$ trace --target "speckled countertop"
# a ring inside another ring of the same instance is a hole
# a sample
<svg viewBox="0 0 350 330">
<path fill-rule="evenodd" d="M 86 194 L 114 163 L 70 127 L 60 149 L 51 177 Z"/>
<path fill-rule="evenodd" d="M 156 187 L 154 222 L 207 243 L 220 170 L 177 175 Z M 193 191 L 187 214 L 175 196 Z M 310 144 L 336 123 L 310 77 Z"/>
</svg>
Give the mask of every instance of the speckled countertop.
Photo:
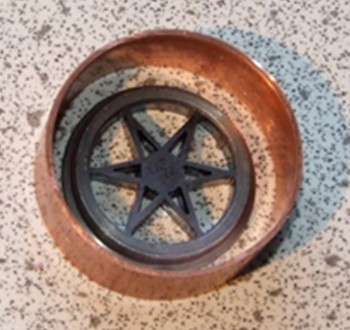
<svg viewBox="0 0 350 330">
<path fill-rule="evenodd" d="M 204 329 L 231 329 L 242 330 L 265 329 L 350 329 L 350 164 L 350 92 L 350 2 L 333 0 L 257 1 L 228 0 L 208 1 L 163 0 L 157 1 L 93 1 L 43 0 L 15 1 L 0 1 L 0 184 L 0 329 Z M 210 34 L 237 46 L 255 58 L 276 77 L 289 99 L 300 126 L 305 155 L 304 177 L 296 208 L 284 229 L 246 273 L 219 290 L 199 297 L 171 302 L 146 301 L 120 296 L 89 281 L 66 261 L 55 246 L 40 217 L 34 195 L 33 172 L 34 151 L 52 102 L 60 87 L 74 67 L 92 51 L 112 40 L 135 32 L 155 28 L 181 28 Z"/>
</svg>

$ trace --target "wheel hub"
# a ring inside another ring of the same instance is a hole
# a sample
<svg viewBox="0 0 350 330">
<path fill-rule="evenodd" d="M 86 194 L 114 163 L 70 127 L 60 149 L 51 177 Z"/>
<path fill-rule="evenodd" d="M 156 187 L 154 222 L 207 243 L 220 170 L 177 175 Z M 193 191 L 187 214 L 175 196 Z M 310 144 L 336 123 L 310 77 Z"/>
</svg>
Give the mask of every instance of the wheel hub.
<svg viewBox="0 0 350 330">
<path fill-rule="evenodd" d="M 152 190 L 157 192 L 157 193 L 165 196 L 173 192 L 181 185 L 184 178 L 184 170 L 180 163 L 178 158 L 174 156 L 169 152 L 163 152 L 166 150 L 158 150 L 155 154 L 150 156 L 145 162 L 144 166 L 142 168 L 142 175 L 145 180 L 145 185 Z"/>
</svg>

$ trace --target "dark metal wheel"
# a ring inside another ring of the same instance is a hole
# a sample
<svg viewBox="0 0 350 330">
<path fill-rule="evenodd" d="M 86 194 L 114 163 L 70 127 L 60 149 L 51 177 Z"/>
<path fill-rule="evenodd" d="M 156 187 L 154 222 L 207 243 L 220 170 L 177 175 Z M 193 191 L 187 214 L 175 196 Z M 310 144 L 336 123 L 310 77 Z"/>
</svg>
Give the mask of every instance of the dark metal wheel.
<svg viewBox="0 0 350 330">
<path fill-rule="evenodd" d="M 234 126 L 225 124 L 225 116 L 216 107 L 199 96 L 183 90 L 167 87 L 141 87 L 118 93 L 99 103 L 82 119 L 74 131 L 67 147 L 63 165 L 63 188 L 66 199 L 77 218 L 86 225 L 97 239 L 116 253 L 129 259 L 156 267 L 178 269 L 193 267 L 208 263 L 229 248 L 235 241 L 250 211 L 253 195 L 253 173 L 249 153 L 243 140 Z M 142 111 L 143 106 L 150 103 L 178 104 L 189 109 L 189 120 L 162 146 L 134 116 L 135 112 Z M 223 181 L 227 182 L 234 187 L 229 205 L 219 222 L 206 232 L 201 229 L 190 196 L 190 191 L 208 184 L 214 184 Z M 130 161 L 97 167 L 91 166 L 91 157 L 94 147 L 104 131 L 117 121 L 121 121 L 126 125 L 133 142 L 137 157 Z M 224 138 L 228 143 L 231 162 L 226 170 L 188 160 L 188 155 L 196 125 L 212 125 Z M 112 223 L 100 208 L 91 188 L 91 181 L 98 181 L 114 185 L 128 185 L 138 191 L 125 228 L 122 230 Z M 134 237 L 135 232 L 146 223 L 147 219 L 160 207 L 164 207 L 189 235 L 189 241 L 173 244 L 155 244 L 138 239 Z M 148 199 L 148 204 L 144 207 L 144 199 Z"/>
</svg>

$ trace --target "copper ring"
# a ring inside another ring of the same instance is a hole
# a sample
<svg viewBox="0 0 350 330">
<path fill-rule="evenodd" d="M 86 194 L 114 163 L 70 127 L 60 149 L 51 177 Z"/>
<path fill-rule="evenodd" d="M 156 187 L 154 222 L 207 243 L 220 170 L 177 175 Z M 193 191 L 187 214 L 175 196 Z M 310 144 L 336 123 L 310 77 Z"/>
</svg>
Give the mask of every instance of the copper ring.
<svg viewBox="0 0 350 330">
<path fill-rule="evenodd" d="M 44 221 L 55 241 L 68 260 L 91 279 L 106 287 L 124 294 L 147 299 L 170 299 L 186 297 L 208 291 L 221 285 L 234 276 L 274 237 L 284 224 L 294 204 L 301 180 L 302 164 L 302 149 L 297 124 L 289 104 L 273 78 L 255 62 L 236 49 L 216 39 L 199 34 L 181 31 L 153 31 L 140 34 L 114 42 L 95 52 L 79 65 L 62 87 L 54 103 L 38 149 L 35 170 L 36 193 L 39 205 Z M 204 77 L 219 85 L 243 102 L 258 122 L 267 139 L 275 170 L 276 192 L 272 215 L 273 223 L 263 237 L 251 247 L 227 261 L 213 267 L 176 270 L 150 268 L 121 258 L 94 239 L 88 231 L 77 221 L 65 200 L 54 173 L 53 158 L 53 145 L 56 124 L 60 113 L 73 98 L 94 81 L 112 72 L 133 67 L 150 65 L 172 67 L 186 70 Z"/>
</svg>

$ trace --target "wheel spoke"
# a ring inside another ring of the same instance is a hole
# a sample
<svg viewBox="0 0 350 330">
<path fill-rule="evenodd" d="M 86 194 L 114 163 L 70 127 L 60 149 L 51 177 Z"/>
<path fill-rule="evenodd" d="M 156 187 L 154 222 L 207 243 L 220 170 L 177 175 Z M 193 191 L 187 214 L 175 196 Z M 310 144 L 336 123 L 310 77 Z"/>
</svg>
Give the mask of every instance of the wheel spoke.
<svg viewBox="0 0 350 330">
<path fill-rule="evenodd" d="M 194 210 L 192 202 L 190 198 L 188 190 L 184 186 L 178 190 L 177 197 L 180 197 L 180 207 L 175 203 L 172 198 L 168 197 L 167 202 L 169 205 L 178 215 L 186 224 L 191 230 L 194 234 L 195 237 L 199 237 L 203 235 L 203 233 L 199 225 L 199 222 L 196 214 Z"/>
<path fill-rule="evenodd" d="M 194 115 L 188 120 L 189 121 L 177 131 L 162 148 L 166 149 L 169 153 L 170 152 L 175 149 L 178 144 L 181 143 L 181 147 L 180 151 L 179 158 L 184 159 L 186 158 L 190 147 L 191 142 L 192 142 L 195 129 L 195 127 L 198 123 L 199 117 L 198 115 Z"/>
<path fill-rule="evenodd" d="M 129 110 L 124 118 L 126 125 L 128 128 L 130 133 L 139 158 L 141 159 L 146 157 L 145 150 L 146 150 L 150 153 L 157 151 L 160 147 L 160 145 L 147 131 L 132 115 L 132 114 Z"/>
<path fill-rule="evenodd" d="M 130 236 L 134 234 L 137 229 L 142 226 L 147 219 L 161 206 L 163 202 L 163 198 L 159 195 L 154 199 L 142 210 L 141 210 L 145 192 L 145 188 L 141 188 L 138 193 L 136 200 L 133 206 L 126 226 L 125 233 Z"/>
<path fill-rule="evenodd" d="M 131 184 L 140 184 L 140 177 L 141 165 L 139 161 L 129 161 L 131 162 L 126 162 L 118 164 L 113 165 L 109 165 L 101 167 L 90 167 L 90 175 L 91 179 L 97 181 L 108 184 L 128 183 Z"/>
<path fill-rule="evenodd" d="M 234 180 L 235 176 L 235 171 L 232 169 L 225 170 L 214 167 L 207 165 L 191 162 L 186 162 L 184 166 L 185 169 L 185 173 L 190 174 L 198 175 L 198 178 L 186 181 L 186 185 L 187 189 L 195 189 L 205 184 L 215 182 L 222 180 L 230 180 L 228 179 Z"/>
</svg>

